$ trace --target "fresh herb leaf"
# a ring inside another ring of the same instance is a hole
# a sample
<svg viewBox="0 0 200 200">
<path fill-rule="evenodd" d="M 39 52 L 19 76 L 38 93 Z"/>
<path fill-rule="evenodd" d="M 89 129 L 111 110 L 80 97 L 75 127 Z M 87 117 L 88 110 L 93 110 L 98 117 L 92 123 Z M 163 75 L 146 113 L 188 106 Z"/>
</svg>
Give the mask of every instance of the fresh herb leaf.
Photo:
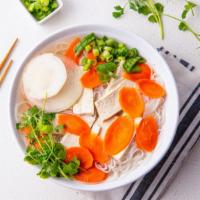
<svg viewBox="0 0 200 200">
<path fill-rule="evenodd" d="M 27 147 L 25 156 L 24 160 L 30 164 L 40 166 L 41 170 L 37 173 L 41 178 L 56 177 L 60 177 L 69 178 L 74 174 L 78 173 L 79 169 L 80 163 L 76 158 L 73 160 L 67 163 L 65 161 L 66 154 L 66 150 L 64 146 L 56 141 L 53 135 L 54 132 L 63 130 L 63 126 L 54 126 L 55 113 L 47 113 L 34 106 L 27 110 L 23 115 L 20 122 L 15 125 L 19 129 L 28 127 L 31 131 L 27 137 L 31 140 L 28 147 Z"/>
<path fill-rule="evenodd" d="M 152 23 L 157 23 L 157 19 L 154 15 L 150 15 L 148 18 L 148 21 Z"/>
<path fill-rule="evenodd" d="M 117 65 L 115 63 L 111 62 L 107 63 L 98 65 L 97 70 L 98 73 L 101 81 L 105 82 L 103 83 L 109 82 L 111 78 L 115 78 L 116 76 Z"/>
<path fill-rule="evenodd" d="M 124 8 L 119 5 L 115 6 L 114 9 L 115 11 L 112 12 L 112 14 L 114 18 L 118 18 L 122 16 L 124 13 Z"/>
<path fill-rule="evenodd" d="M 197 8 L 197 4 L 194 3 L 190 1 L 187 1 L 187 2 L 184 7 L 184 9 L 181 15 L 182 19 L 185 19 L 186 18 L 188 13 L 191 11 L 191 12 L 194 17 L 194 10 L 193 10 L 196 6 Z"/>
<path fill-rule="evenodd" d="M 159 25 L 160 33 L 162 39 L 164 38 L 164 34 L 162 18 L 164 9 L 164 6 L 160 3 L 155 3 L 154 0 L 129 0 L 129 4 L 130 8 L 131 9 L 145 16 L 147 16 L 149 22 L 153 23 L 157 23 Z"/>
<path fill-rule="evenodd" d="M 187 24 L 183 21 L 182 20 L 179 24 L 179 30 L 184 31 L 188 30 Z"/>
</svg>

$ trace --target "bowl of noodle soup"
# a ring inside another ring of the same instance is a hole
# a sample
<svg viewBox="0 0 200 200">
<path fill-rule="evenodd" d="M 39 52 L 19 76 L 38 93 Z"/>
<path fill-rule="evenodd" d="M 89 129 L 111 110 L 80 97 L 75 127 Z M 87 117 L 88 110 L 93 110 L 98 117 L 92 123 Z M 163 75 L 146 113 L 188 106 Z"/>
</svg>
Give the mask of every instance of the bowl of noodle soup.
<svg viewBox="0 0 200 200">
<path fill-rule="evenodd" d="M 23 112 L 35 105 L 40 109 L 43 109 L 43 101 L 39 98 L 40 93 L 35 90 L 35 85 L 43 84 L 45 82 L 40 83 L 40 79 L 44 78 L 47 84 L 50 81 L 45 78 L 44 72 L 55 69 L 49 68 L 40 72 L 42 75 L 36 84 L 27 83 L 27 74 L 36 73 L 31 67 L 31 61 L 35 58 L 45 54 L 46 58 L 40 58 L 40 61 L 35 60 L 35 63 L 45 63 L 48 59 L 60 68 L 60 72 L 53 72 L 54 76 L 51 77 L 51 81 L 58 73 L 59 80 L 55 85 L 48 88 L 47 100 L 45 110 L 47 113 L 54 112 L 57 116 L 56 120 L 62 125 L 64 117 L 76 114 L 82 117 L 79 113 L 81 109 L 84 110 L 86 106 L 80 108 L 80 105 L 75 108 L 72 102 L 77 102 L 81 98 L 85 91 L 83 85 L 92 84 L 82 79 L 82 85 L 75 86 L 78 80 L 83 76 L 83 72 L 76 71 L 76 69 L 69 70 L 65 76 L 61 73 L 62 65 L 54 56 L 58 57 L 64 64 L 68 66 L 72 65 L 71 61 L 66 63 L 65 57 L 69 43 L 73 38 L 78 37 L 83 38 L 93 32 L 98 39 L 106 36 L 106 42 L 110 37 L 117 41 L 119 46 L 123 43 L 130 49 L 134 47 L 139 53 L 139 59 L 145 58 L 144 65 L 142 60 L 137 66 L 149 65 L 151 70 L 150 81 L 155 82 L 164 89 L 165 93 L 158 98 L 149 96 L 145 93 L 139 92 L 142 99 L 143 110 L 141 114 L 136 115 L 138 108 L 131 113 L 129 111 L 123 103 L 126 96 L 126 92 L 132 87 L 136 89 L 130 91 L 134 95 L 135 90 L 142 89 L 147 85 L 144 79 L 133 82 L 129 80 L 117 82 L 111 85 L 110 82 L 115 81 L 114 76 L 109 78 L 106 84 L 98 85 L 97 89 L 92 88 L 95 108 L 92 112 L 101 115 L 102 121 L 109 122 L 103 137 L 100 136 L 109 153 L 110 159 L 105 162 L 101 160 L 104 157 L 96 155 L 96 149 L 94 152 L 88 147 L 94 159 L 92 166 L 107 175 L 101 181 L 95 183 L 80 181 L 82 177 L 76 179 L 50 178 L 55 182 L 62 186 L 85 191 L 101 191 L 116 188 L 130 183 L 135 181 L 146 174 L 156 166 L 163 157 L 169 148 L 174 138 L 177 124 L 179 107 L 177 90 L 175 81 L 168 65 L 159 53 L 149 44 L 144 40 L 136 35 L 116 28 L 100 25 L 83 25 L 63 29 L 49 36 L 44 40 L 35 46 L 25 57 L 17 73 L 13 83 L 10 101 L 10 116 L 14 134 L 23 152 L 25 152 L 27 145 L 27 140 L 23 138 L 19 132 L 15 127 L 23 116 Z M 136 131 L 136 127 L 141 130 L 143 122 L 145 128 L 145 121 L 149 116 L 153 116 L 157 129 L 156 144 L 146 145 L 145 141 L 136 142 L 142 137 L 142 132 L 137 138 Z M 123 123 L 129 123 L 129 119 L 127 113 L 134 118 L 134 133 L 129 141 L 119 136 L 120 140 L 126 141 L 127 145 L 118 149 L 116 140 L 112 139 L 114 130 L 120 135 L 120 131 L 117 128 L 119 123 L 123 133 L 124 128 L 124 134 L 128 134 L 123 126 Z M 112 98 L 113 91 L 118 91 L 122 97 L 120 103 L 123 111 L 116 111 L 111 117 L 110 113 L 119 105 L 115 102 L 112 107 L 106 100 Z M 68 149 L 70 143 L 67 138 L 62 139 L 63 136 L 56 136 L 56 140 L 60 141 L 65 146 L 65 141 Z M 62 90 L 69 91 L 69 95 L 65 92 L 58 97 L 57 91 L 59 86 Z M 99 127 L 92 129 L 94 122 L 90 129 L 94 132 L 99 132 L 103 130 L 103 125 Z M 88 65 L 82 62 L 83 71 Z M 83 51 L 90 51 L 92 44 Z M 62 86 L 67 79 L 69 86 Z M 63 101 L 64 98 L 68 98 L 69 102 Z M 117 146 L 114 150 L 109 146 Z M 127 74 L 128 68 L 123 67 Z M 110 89 L 105 97 L 105 91 Z M 32 169 L 38 171 L 38 166 Z M 91 94 L 88 90 L 86 96 Z M 101 74 L 100 68 L 96 68 Z M 101 143 L 97 143 L 97 146 L 101 146 Z M 133 69 L 137 70 L 136 64 Z M 31 77 L 29 82 L 34 81 Z M 28 65 L 30 71 L 26 70 Z M 118 123 L 119 117 L 122 121 Z M 82 119 L 86 119 L 84 114 Z M 112 55 L 107 53 L 105 57 L 109 55 Z M 104 111 L 109 109 L 109 112 Z M 104 105 L 102 110 L 102 104 Z"/>
</svg>

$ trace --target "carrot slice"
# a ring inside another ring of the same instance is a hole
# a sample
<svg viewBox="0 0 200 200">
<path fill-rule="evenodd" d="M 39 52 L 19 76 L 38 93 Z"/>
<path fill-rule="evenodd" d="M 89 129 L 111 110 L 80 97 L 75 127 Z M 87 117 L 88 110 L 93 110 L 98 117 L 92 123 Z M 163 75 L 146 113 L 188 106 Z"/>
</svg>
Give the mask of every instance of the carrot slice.
<svg viewBox="0 0 200 200">
<path fill-rule="evenodd" d="M 91 51 L 87 53 L 86 56 L 87 58 L 95 61 L 96 60 L 96 56 L 94 55 L 92 51 Z"/>
<path fill-rule="evenodd" d="M 74 38 L 71 40 L 65 53 L 65 55 L 67 58 L 68 59 L 69 59 L 76 63 L 77 64 L 79 63 L 80 57 L 76 55 L 74 50 L 78 43 L 79 44 L 81 40 L 79 37 L 75 37 L 77 38 Z"/>
<path fill-rule="evenodd" d="M 142 92 L 147 96 L 151 98 L 158 98 L 162 97 L 166 95 L 165 89 L 159 84 L 152 80 L 145 79 L 137 81 L 138 84 Z"/>
<path fill-rule="evenodd" d="M 83 87 L 88 88 L 95 88 L 101 85 L 102 83 L 96 70 L 97 69 L 92 68 L 92 69 L 83 74 L 83 75 L 80 80 L 83 86 Z"/>
<path fill-rule="evenodd" d="M 68 162 L 71 161 L 75 156 L 79 161 L 80 159 L 80 166 L 85 169 L 90 169 L 88 168 L 92 167 L 93 163 L 93 157 L 91 153 L 90 154 L 89 150 L 83 147 L 72 147 L 67 149 L 66 160 L 64 161 Z"/>
<path fill-rule="evenodd" d="M 26 136 L 30 134 L 31 130 L 29 127 L 26 127 L 21 129 L 20 128 L 19 133 L 26 135 Z"/>
<path fill-rule="evenodd" d="M 148 64 L 144 63 L 140 64 L 137 64 L 140 66 L 141 70 L 141 72 L 135 73 L 123 73 L 123 77 L 126 79 L 133 81 L 135 81 L 141 79 L 150 79 L 151 73 L 151 69 Z"/>
<path fill-rule="evenodd" d="M 58 114 L 57 117 L 57 121 L 58 125 L 64 125 L 65 127 L 65 131 L 73 134 L 79 135 L 86 134 L 90 133 L 90 128 L 88 124 L 80 117 L 76 115 L 70 114 Z"/>
<path fill-rule="evenodd" d="M 119 102 L 123 111 L 130 115 L 133 119 L 134 118 L 141 116 L 144 110 L 144 104 L 143 100 L 141 96 L 136 90 L 136 89 L 128 87 L 123 87 L 119 92 Z"/>
<path fill-rule="evenodd" d="M 103 141 L 98 135 L 92 134 L 88 134 L 90 135 L 83 135 L 81 136 L 79 141 L 81 146 L 83 146 L 89 149 L 93 156 L 94 160 L 102 164 L 103 164 L 109 161 L 110 157 L 105 150 L 104 146 Z"/>
<path fill-rule="evenodd" d="M 108 153 L 112 156 L 118 153 L 124 149 L 130 142 L 133 136 L 134 130 L 134 124 L 132 119 L 126 116 L 121 116 L 115 120 L 110 126 L 107 131 L 106 134 L 104 142 L 105 148 Z"/>
<path fill-rule="evenodd" d="M 150 152 L 155 148 L 157 143 L 158 137 L 158 126 L 156 121 L 153 116 L 149 116 L 145 118 L 144 118 L 140 124 L 136 132 L 135 140 L 137 147 L 145 151 Z"/>
<path fill-rule="evenodd" d="M 87 170 L 83 171 L 83 170 L 78 173 L 78 174 L 74 176 L 75 179 L 82 182 L 93 183 L 97 183 L 102 181 L 106 179 L 108 174 L 98 169 L 94 166 L 93 167 Z"/>
</svg>

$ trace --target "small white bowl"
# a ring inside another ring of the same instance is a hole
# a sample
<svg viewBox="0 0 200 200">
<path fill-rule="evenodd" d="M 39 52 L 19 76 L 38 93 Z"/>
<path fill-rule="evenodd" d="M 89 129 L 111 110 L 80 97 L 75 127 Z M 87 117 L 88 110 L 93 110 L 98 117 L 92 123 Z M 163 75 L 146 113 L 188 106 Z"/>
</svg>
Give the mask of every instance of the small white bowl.
<svg viewBox="0 0 200 200">
<path fill-rule="evenodd" d="M 61 0 L 56 0 L 58 4 L 58 6 L 54 11 L 44 18 L 42 20 L 38 21 L 28 10 L 23 4 L 21 1 L 21 0 L 20 1 L 21 3 L 26 10 L 35 22 L 39 24 L 43 24 L 44 23 L 59 12 L 61 10 L 63 6 L 63 1 Z"/>
<path fill-rule="evenodd" d="M 63 29 L 53 34 L 35 46 L 26 56 L 19 68 L 12 86 L 12 89 L 10 97 L 10 118 L 14 134 L 23 151 L 25 151 L 25 146 L 20 136 L 17 132 L 15 126 L 15 107 L 17 91 L 17 86 L 20 80 L 21 75 L 24 67 L 35 54 L 44 47 L 52 42 L 62 39 L 66 39 L 75 36 L 87 34 L 93 32 L 99 35 L 105 35 L 116 39 L 123 42 L 131 47 L 137 48 L 142 56 L 147 59 L 148 62 L 152 67 L 159 75 L 164 82 L 167 95 L 165 103 L 165 121 L 163 125 L 161 133 L 160 132 L 158 143 L 155 149 L 149 157 L 149 159 L 144 162 L 133 170 L 132 170 L 120 177 L 113 180 L 107 180 L 98 184 L 86 184 L 71 180 L 61 179 L 50 179 L 58 184 L 67 187 L 79 190 L 90 191 L 100 191 L 107 190 L 119 187 L 130 183 L 135 181 L 146 174 L 156 166 L 163 157 L 169 148 L 174 138 L 178 120 L 179 112 L 179 105 L 178 94 L 176 84 L 173 76 L 168 65 L 159 53 L 149 44 L 144 40 L 133 33 L 125 31 L 121 29 L 102 25 L 80 25 L 82 26 L 77 26 Z M 38 171 L 38 167 L 33 167 L 33 170 Z"/>
</svg>

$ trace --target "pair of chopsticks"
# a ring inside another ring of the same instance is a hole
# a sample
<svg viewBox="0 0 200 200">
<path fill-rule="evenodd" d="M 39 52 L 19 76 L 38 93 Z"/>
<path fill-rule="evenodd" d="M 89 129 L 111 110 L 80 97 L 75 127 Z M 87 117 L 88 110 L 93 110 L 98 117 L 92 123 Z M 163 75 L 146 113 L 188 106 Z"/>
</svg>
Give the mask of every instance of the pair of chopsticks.
<svg viewBox="0 0 200 200">
<path fill-rule="evenodd" d="M 1 74 L 0 75 L 0 86 L 1 86 L 7 74 L 13 63 L 13 60 L 12 59 L 9 60 L 9 59 L 9 58 L 11 54 L 15 48 L 18 41 L 18 38 L 16 38 L 7 52 L 5 56 L 0 64 L 0 70 Z M 6 66 L 8 59 L 9 61 L 8 63 Z"/>
</svg>

